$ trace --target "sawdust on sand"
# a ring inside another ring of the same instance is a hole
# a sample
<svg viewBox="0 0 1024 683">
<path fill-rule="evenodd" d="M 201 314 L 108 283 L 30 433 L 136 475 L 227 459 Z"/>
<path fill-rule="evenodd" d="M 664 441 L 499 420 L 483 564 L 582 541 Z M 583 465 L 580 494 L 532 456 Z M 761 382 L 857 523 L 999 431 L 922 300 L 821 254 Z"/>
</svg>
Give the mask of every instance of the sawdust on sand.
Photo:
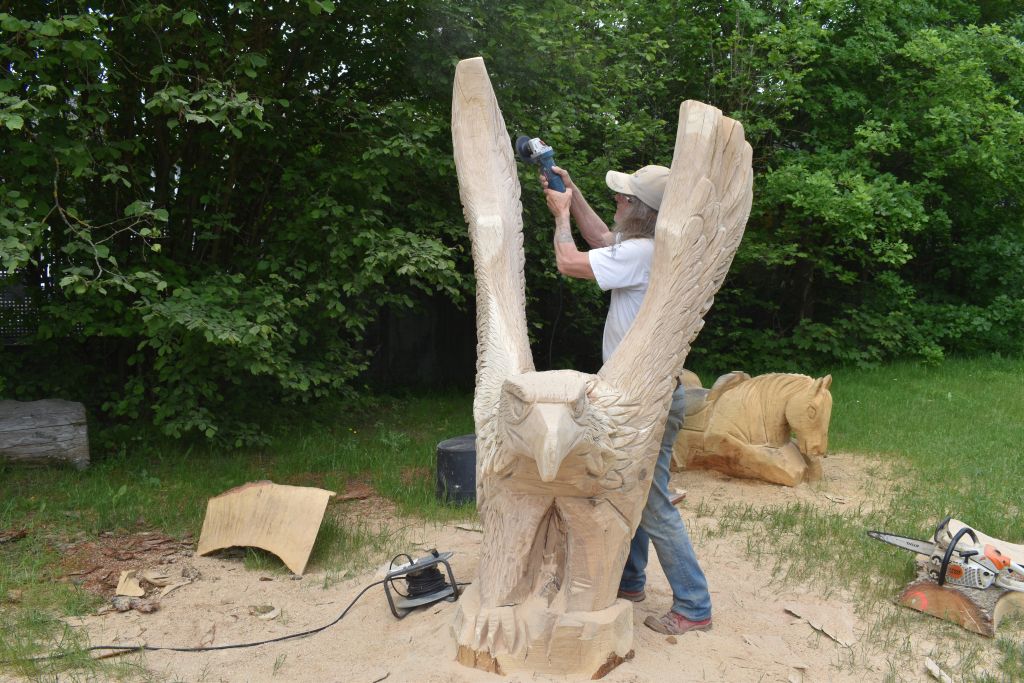
<svg viewBox="0 0 1024 683">
<path fill-rule="evenodd" d="M 863 644 L 865 626 L 855 611 L 853 596 L 831 589 L 825 598 L 814 586 L 772 582 L 769 569 L 743 560 L 744 534 L 694 534 L 696 549 L 709 580 L 714 606 L 714 629 L 669 639 L 642 626 L 645 616 L 661 614 L 670 604 L 671 594 L 658 562 L 650 563 L 647 601 L 635 604 L 635 657 L 608 673 L 608 683 L 687 681 L 846 681 L 882 680 L 889 668 L 886 654 Z M 202 653 L 153 652 L 130 655 L 159 679 L 199 681 L 306 681 L 459 683 L 574 680 L 530 675 L 499 677 L 457 665 L 449 629 L 456 605 L 440 601 L 399 620 L 390 613 L 382 586 L 370 588 L 341 622 L 315 635 L 257 647 Z M 247 570 L 238 554 L 183 558 L 159 537 L 139 538 L 132 547 L 161 549 L 165 568 L 192 566 L 198 579 L 166 596 L 156 613 L 118 612 L 67 619 L 72 625 L 87 632 L 91 644 L 147 644 L 157 646 L 223 645 L 276 638 L 331 623 L 365 585 L 382 578 L 388 561 L 377 556 L 376 565 L 340 578 L 313 564 L 299 581 L 285 573 Z M 792 488 L 728 478 L 713 472 L 675 473 L 672 484 L 689 492 L 680 509 L 691 532 L 714 523 L 715 505 L 731 502 L 757 506 L 783 505 L 797 500 L 812 505 L 868 508 L 883 503 L 873 482 L 882 461 L 840 454 L 827 458 L 823 483 Z M 473 521 L 438 525 L 398 517 L 389 502 L 374 495 L 355 497 L 331 506 L 328 512 L 347 520 L 391 526 L 402 549 L 415 557 L 434 549 L 455 551 L 452 564 L 457 580 L 468 583 L 475 576 L 482 533 Z M 923 661 L 930 644 L 922 636 L 901 680 L 928 680 Z M 112 568 L 102 570 L 104 591 L 113 577 Z"/>
</svg>

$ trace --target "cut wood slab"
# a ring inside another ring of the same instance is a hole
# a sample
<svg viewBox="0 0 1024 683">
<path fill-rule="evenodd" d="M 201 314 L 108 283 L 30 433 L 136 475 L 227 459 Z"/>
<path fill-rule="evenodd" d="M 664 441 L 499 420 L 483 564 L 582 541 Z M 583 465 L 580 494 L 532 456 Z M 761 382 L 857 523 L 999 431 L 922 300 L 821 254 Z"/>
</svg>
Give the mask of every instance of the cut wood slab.
<svg viewBox="0 0 1024 683">
<path fill-rule="evenodd" d="M 335 492 L 317 488 L 279 485 L 269 481 L 260 481 L 246 484 L 232 489 L 209 500 L 197 552 L 202 556 L 231 546 L 258 547 L 277 555 L 293 573 L 299 575 L 303 573 L 320 527 L 327 504 Z"/>
<path fill-rule="evenodd" d="M 89 465 L 88 437 L 85 407 L 80 403 L 62 400 L 41 400 L 29 402 L 0 401 L 0 458 L 17 463 L 38 464 L 69 463 L 81 471 Z"/>
<path fill-rule="evenodd" d="M 982 590 L 949 585 L 939 586 L 935 580 L 920 574 L 918 579 L 907 586 L 898 599 L 898 603 L 909 608 L 955 623 L 970 631 L 993 638 L 999 623 L 1004 615 L 1015 611 L 1024 615 L 1024 593 L 1006 590 L 995 587 Z"/>
</svg>

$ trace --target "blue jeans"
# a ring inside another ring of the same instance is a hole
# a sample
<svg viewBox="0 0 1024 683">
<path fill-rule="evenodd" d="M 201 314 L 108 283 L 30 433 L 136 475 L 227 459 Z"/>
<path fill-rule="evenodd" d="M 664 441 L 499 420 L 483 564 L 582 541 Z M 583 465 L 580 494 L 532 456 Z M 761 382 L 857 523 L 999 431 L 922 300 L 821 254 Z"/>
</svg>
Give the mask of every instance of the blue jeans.
<svg viewBox="0 0 1024 683">
<path fill-rule="evenodd" d="M 620 590 L 636 592 L 644 589 L 649 550 L 649 540 L 653 543 L 673 593 L 672 610 L 692 621 L 700 621 L 711 617 L 711 601 L 706 578 L 700 567 L 689 537 L 678 511 L 671 503 L 668 492 L 669 470 L 674 442 L 683 421 L 685 388 L 681 385 L 674 391 L 651 487 L 639 526 L 631 542 L 630 550 L 620 583 Z"/>
</svg>

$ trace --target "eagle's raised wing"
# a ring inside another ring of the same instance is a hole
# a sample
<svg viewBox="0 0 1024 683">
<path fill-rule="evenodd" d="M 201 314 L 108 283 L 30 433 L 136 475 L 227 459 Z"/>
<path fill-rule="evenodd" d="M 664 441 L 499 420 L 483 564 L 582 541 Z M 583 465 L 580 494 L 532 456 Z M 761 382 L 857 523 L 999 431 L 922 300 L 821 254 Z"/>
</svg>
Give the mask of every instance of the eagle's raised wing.
<svg viewBox="0 0 1024 683">
<path fill-rule="evenodd" d="M 752 202 L 752 149 L 744 139 L 742 126 L 713 107 L 696 101 L 685 101 L 680 108 L 680 120 L 672 166 L 656 228 L 655 248 L 648 292 L 633 325 L 617 349 L 598 374 L 621 393 L 623 402 L 635 405 L 638 422 L 664 418 L 677 375 L 682 367 L 691 343 L 703 325 L 703 319 L 725 277 L 742 236 Z"/>
<path fill-rule="evenodd" d="M 452 131 L 455 160 L 465 217 L 469 226 L 477 284 L 477 378 L 474 405 L 474 416 L 477 433 L 477 471 L 478 497 L 483 476 L 493 470 L 498 453 L 493 431 L 499 422 L 494 419 L 503 382 L 508 376 L 534 371 L 525 318 L 525 284 L 520 187 L 511 143 L 482 58 L 462 60 L 457 66 L 453 90 Z"/>
</svg>

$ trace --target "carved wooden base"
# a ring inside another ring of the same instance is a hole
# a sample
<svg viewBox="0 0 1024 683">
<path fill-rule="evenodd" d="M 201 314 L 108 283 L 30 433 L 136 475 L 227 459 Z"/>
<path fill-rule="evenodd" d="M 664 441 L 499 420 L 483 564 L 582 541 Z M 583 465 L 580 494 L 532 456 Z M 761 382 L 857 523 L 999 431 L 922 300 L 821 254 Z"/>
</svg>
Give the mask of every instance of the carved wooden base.
<svg viewBox="0 0 1024 683">
<path fill-rule="evenodd" d="M 478 588 L 473 584 L 461 595 L 452 629 L 458 648 L 456 659 L 463 665 L 503 675 L 522 670 L 534 672 L 558 674 L 573 672 L 600 678 L 632 656 L 633 624 L 633 603 L 620 599 L 607 609 L 594 612 L 561 612 L 546 608 L 541 598 L 534 598 L 520 605 L 492 608 L 480 608 Z"/>
<path fill-rule="evenodd" d="M 674 447 L 673 469 L 708 469 L 718 471 L 733 477 L 757 479 L 787 486 L 796 486 L 805 481 L 820 480 L 822 475 L 821 457 L 805 458 L 794 444 L 790 443 L 780 448 L 739 443 L 729 437 L 706 437 L 702 433 L 683 429 Z"/>
<path fill-rule="evenodd" d="M 1005 614 L 1015 611 L 1024 612 L 1024 593 L 1001 589 L 994 587 L 982 590 L 946 585 L 941 587 L 933 579 L 920 577 L 908 585 L 898 599 L 898 603 L 909 608 L 955 623 L 970 631 L 988 637 L 993 637 L 1000 621 Z"/>
</svg>

